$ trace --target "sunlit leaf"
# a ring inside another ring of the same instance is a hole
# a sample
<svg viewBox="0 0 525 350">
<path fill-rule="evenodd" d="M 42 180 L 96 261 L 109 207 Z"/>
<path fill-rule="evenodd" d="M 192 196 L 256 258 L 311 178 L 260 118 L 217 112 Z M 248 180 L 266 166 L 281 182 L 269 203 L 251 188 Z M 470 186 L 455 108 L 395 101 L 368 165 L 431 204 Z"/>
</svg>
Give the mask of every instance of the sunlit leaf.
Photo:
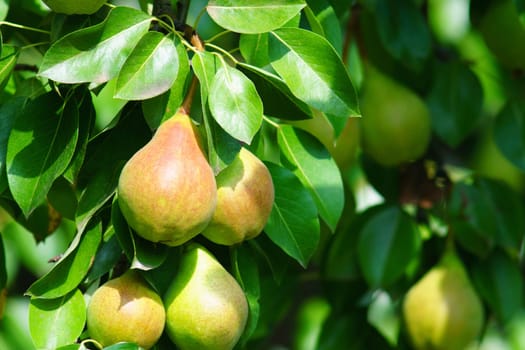
<svg viewBox="0 0 525 350">
<path fill-rule="evenodd" d="M 233 2 L 229 0 L 211 0 L 208 4 L 207 11 L 211 18 L 222 27 L 235 32 L 253 34 L 266 32 L 280 27 L 298 14 L 305 6 L 304 0 L 238 0 Z"/>
<path fill-rule="evenodd" d="M 109 80 L 117 75 L 127 58 L 141 38 L 149 29 L 152 17 L 141 11 L 128 7 L 120 6 L 113 9 L 102 23 L 73 32 L 59 39 L 47 50 L 39 70 L 39 75 L 63 83 L 76 83 L 91 82 L 100 84 Z"/>
</svg>

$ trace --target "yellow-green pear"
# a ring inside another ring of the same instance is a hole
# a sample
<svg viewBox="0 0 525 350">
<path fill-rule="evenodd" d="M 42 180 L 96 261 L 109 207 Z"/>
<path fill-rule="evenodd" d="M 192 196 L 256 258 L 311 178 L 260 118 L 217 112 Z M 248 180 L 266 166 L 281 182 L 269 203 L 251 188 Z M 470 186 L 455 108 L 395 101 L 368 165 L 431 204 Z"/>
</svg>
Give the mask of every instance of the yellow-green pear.
<svg viewBox="0 0 525 350">
<path fill-rule="evenodd" d="M 271 176 L 267 168 L 262 161 L 245 148 L 241 148 L 239 153 L 232 163 L 216 176 L 218 201 L 214 214 L 209 224 L 202 233 L 208 239 L 218 244 L 231 245 L 253 238 L 260 234 L 266 224 L 271 212 L 274 200 L 274 188 Z"/>
<path fill-rule="evenodd" d="M 445 253 L 437 265 L 428 271 L 407 293 L 403 305 L 403 314 L 408 333 L 416 350 L 464 350 L 470 344 L 476 341 L 482 330 L 484 319 L 484 310 L 479 297 L 472 286 L 464 266 L 453 250 L 449 249 Z"/>
<path fill-rule="evenodd" d="M 178 271 L 164 298 L 166 310 L 166 331 L 172 341 L 182 350 L 230 350 L 235 346 L 243 332 L 247 321 L 248 311 L 248 304 L 243 291 L 238 283 L 210 252 L 196 243 L 192 243 L 182 255 Z"/>
<path fill-rule="evenodd" d="M 121 172 L 118 185 L 118 203 L 124 217 L 137 234 L 150 241 L 163 243 L 170 246 L 177 246 L 189 240 L 201 232 L 208 224 L 215 210 L 217 199 L 217 192 L 214 174 L 201 148 L 198 134 L 188 115 L 180 111 L 160 125 L 152 139 L 127 162 Z"/>
<path fill-rule="evenodd" d="M 423 100 L 414 92 L 387 76 L 371 65 L 367 65 L 361 98 L 361 110 L 362 114 L 360 135 L 364 152 L 379 163 L 385 166 L 393 166 L 418 159 L 426 152 L 431 136 L 431 121 L 428 109 Z"/>
<path fill-rule="evenodd" d="M 165 310 L 161 298 L 142 278 L 137 272 L 130 270 L 119 277 L 108 281 L 96 290 L 92 296 L 87 309 L 87 326 L 90 337 L 105 347 L 120 342 L 133 342 L 146 349 L 150 348 L 159 340 L 165 325 Z"/>
<path fill-rule="evenodd" d="M 108 0 L 43 0 L 48 7 L 55 12 L 62 13 L 70 15 L 75 14 L 92 14 L 99 10 L 104 4 Z"/>
</svg>

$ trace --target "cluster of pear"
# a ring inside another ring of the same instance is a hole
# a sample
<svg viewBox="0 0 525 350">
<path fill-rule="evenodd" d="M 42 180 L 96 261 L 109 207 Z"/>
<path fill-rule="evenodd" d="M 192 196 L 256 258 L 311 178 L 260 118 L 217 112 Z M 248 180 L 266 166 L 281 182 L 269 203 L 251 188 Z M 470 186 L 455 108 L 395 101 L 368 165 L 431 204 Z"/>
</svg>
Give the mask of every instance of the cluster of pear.
<svg viewBox="0 0 525 350">
<path fill-rule="evenodd" d="M 243 147 L 232 163 L 215 177 L 212 169 L 203 153 L 198 133 L 189 116 L 180 111 L 159 126 L 152 139 L 127 162 L 121 173 L 118 186 L 118 202 L 124 217 L 137 234 L 150 241 L 162 243 L 171 246 L 181 245 L 201 233 L 210 240 L 218 244 L 231 245 L 256 237 L 263 229 L 269 217 L 274 201 L 274 188 L 271 176 L 266 166 L 248 150 Z"/>
<path fill-rule="evenodd" d="M 177 247 L 187 242 L 174 278 L 163 299 L 135 272 L 126 272 L 121 276 L 107 282 L 94 292 L 88 307 L 88 329 L 91 337 L 105 346 L 122 341 L 134 342 L 147 349 L 153 346 L 165 330 L 172 341 L 182 350 L 203 349 L 226 350 L 234 348 L 244 330 L 248 314 L 248 305 L 243 290 L 235 279 L 215 258 L 210 251 L 190 240 L 200 233 L 216 244 L 232 245 L 255 237 L 261 233 L 269 217 L 274 202 L 274 189 L 271 176 L 264 163 L 243 147 L 232 163 L 215 176 L 203 152 L 198 131 L 188 115 L 181 109 L 174 116 L 162 123 L 150 141 L 127 162 L 121 172 L 118 187 L 118 203 L 124 217 L 137 234 L 150 241 Z"/>
<path fill-rule="evenodd" d="M 247 321 L 248 305 L 243 291 L 237 282 L 209 251 L 195 243 L 190 243 L 182 255 L 177 272 L 163 300 L 151 286 L 135 270 L 129 270 L 122 275 L 105 283 L 92 294 L 87 311 L 87 326 L 90 337 L 104 347 L 121 342 L 132 342 L 147 350 L 158 342 L 164 330 L 180 350 L 230 350 L 235 346 L 243 332 Z"/>
<path fill-rule="evenodd" d="M 449 247 L 435 267 L 431 269 L 415 284 L 409 290 L 405 297 L 403 304 L 403 314 L 408 334 L 415 349 L 422 350 L 430 349 L 435 350 L 463 350 L 474 344 L 482 331 L 484 323 L 484 311 L 482 303 L 471 283 L 467 273 L 461 261 L 454 250 Z"/>
</svg>

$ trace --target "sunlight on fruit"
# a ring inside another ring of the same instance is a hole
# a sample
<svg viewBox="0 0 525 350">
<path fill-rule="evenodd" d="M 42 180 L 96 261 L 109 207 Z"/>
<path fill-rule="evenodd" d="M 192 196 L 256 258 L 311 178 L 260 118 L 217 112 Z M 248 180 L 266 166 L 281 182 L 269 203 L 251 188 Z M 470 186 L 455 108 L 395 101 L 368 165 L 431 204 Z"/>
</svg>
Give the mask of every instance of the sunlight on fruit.
<svg viewBox="0 0 525 350">
<path fill-rule="evenodd" d="M 428 15 L 430 28 L 439 40 L 444 43 L 457 43 L 468 31 L 470 26 L 469 17 L 469 0 L 430 0 L 428 3 Z"/>
</svg>

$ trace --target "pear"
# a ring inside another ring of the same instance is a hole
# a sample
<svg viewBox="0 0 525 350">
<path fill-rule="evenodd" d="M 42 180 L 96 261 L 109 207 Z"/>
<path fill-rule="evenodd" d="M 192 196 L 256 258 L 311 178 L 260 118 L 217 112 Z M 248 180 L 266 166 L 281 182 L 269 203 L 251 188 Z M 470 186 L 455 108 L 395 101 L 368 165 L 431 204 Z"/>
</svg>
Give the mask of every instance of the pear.
<svg viewBox="0 0 525 350">
<path fill-rule="evenodd" d="M 479 20 L 478 27 L 487 46 L 502 65 L 513 70 L 518 70 L 525 71 L 525 23 L 520 18 L 520 12 L 515 0 L 499 0 L 490 2 L 487 8 Z"/>
<path fill-rule="evenodd" d="M 384 74 L 369 64 L 366 68 L 361 99 L 361 110 L 362 114 L 361 125 L 361 139 L 364 152 L 380 164 L 387 166 L 394 166 L 417 159 L 425 153 L 431 137 L 431 123 L 430 114 L 425 104 L 417 94 Z"/>
<path fill-rule="evenodd" d="M 176 246 L 184 243 L 200 233 L 208 224 L 215 210 L 217 199 L 217 192 L 214 174 L 202 151 L 197 133 L 188 115 L 179 110 L 174 116 L 162 123 L 151 140 L 126 163 L 120 175 L 118 186 L 118 203 L 123 215 L 131 227 L 142 237 L 153 242 L 160 242 L 170 246 Z"/>
<path fill-rule="evenodd" d="M 108 0 L 43 0 L 48 7 L 55 12 L 62 13 L 70 15 L 73 14 L 92 14 L 99 10 Z"/>
<path fill-rule="evenodd" d="M 209 251 L 195 243 L 191 243 L 182 254 L 179 269 L 166 294 L 164 300 L 166 311 L 166 331 L 172 341 L 182 350 L 230 350 L 235 346 L 243 332 L 247 321 L 248 311 L 247 301 L 243 291 L 235 279 L 224 268 Z"/>
<path fill-rule="evenodd" d="M 87 309 L 87 327 L 91 338 L 97 341 L 105 347 L 120 342 L 133 342 L 146 349 L 150 348 L 159 340 L 165 325 L 165 310 L 161 298 L 142 278 L 138 273 L 133 270 L 129 270 L 122 275 L 105 283 L 94 292 Z"/>
<path fill-rule="evenodd" d="M 403 313 L 408 333 L 415 349 L 450 350 L 463 350 L 477 338 L 482 330 L 484 319 L 484 310 L 479 297 L 472 286 L 468 276 L 460 260 L 452 249 L 448 249 L 437 265 L 428 271 L 407 293 L 403 305 Z"/>
<path fill-rule="evenodd" d="M 218 203 L 213 216 L 209 224 L 202 234 L 210 240 L 218 244 L 227 245 L 232 245 L 255 237 L 261 233 L 269 217 L 274 201 L 274 188 L 271 176 L 267 168 L 262 161 L 245 148 L 241 148 L 240 152 L 230 165 L 218 174 L 216 178 Z"/>
</svg>

